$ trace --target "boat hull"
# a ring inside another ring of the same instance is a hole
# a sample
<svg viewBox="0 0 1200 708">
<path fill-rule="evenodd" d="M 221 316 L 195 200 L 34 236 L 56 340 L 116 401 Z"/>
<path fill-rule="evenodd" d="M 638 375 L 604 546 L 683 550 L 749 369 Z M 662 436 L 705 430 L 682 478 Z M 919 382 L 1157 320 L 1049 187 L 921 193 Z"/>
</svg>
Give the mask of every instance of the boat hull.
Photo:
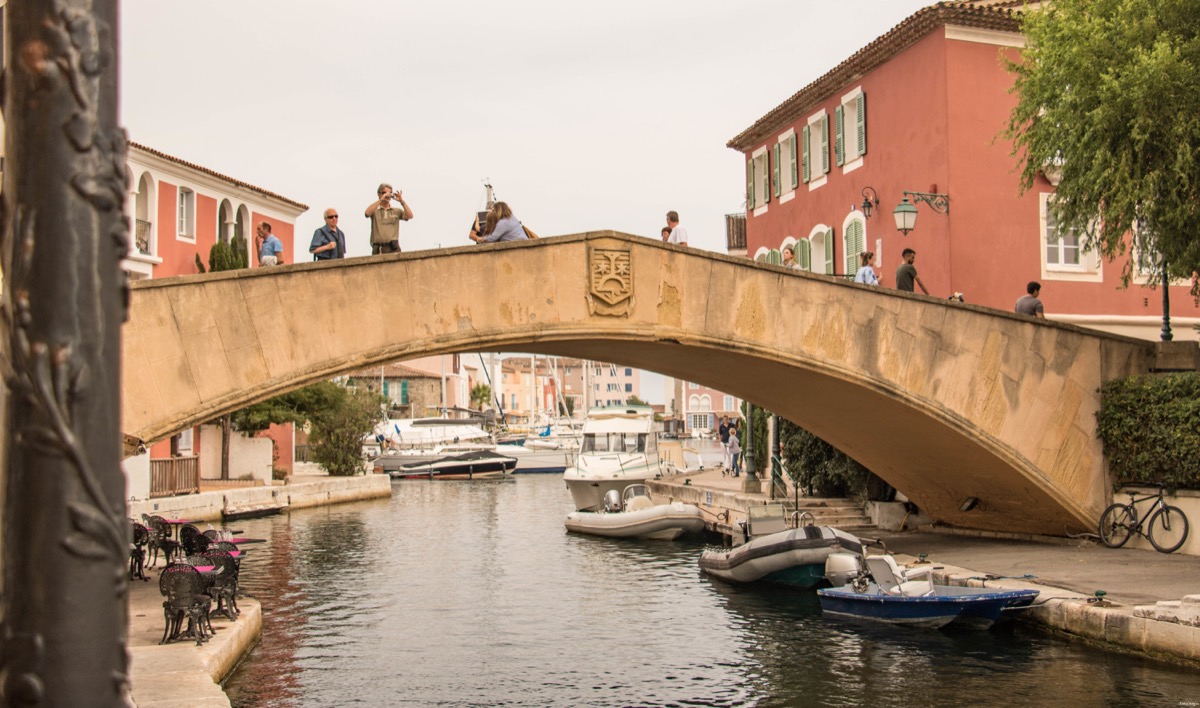
<svg viewBox="0 0 1200 708">
<path fill-rule="evenodd" d="M 913 597 L 884 594 L 875 583 L 869 583 L 864 592 L 857 592 L 850 586 L 817 590 L 823 612 L 836 616 L 931 628 L 939 628 L 953 624 L 986 629 L 1002 618 L 1005 612 L 1028 607 L 1038 595 L 1038 590 L 1002 590 L 935 585 L 933 595 Z"/>
<path fill-rule="evenodd" d="M 516 461 L 513 457 L 484 453 L 469 453 L 462 455 L 453 455 L 429 461 L 408 464 L 387 472 L 393 480 L 418 479 L 461 480 L 494 479 L 501 478 L 510 473 L 516 465 Z"/>
<path fill-rule="evenodd" d="M 572 532 L 617 538 L 630 538 L 634 537 L 667 540 L 673 540 L 686 533 L 699 533 L 705 528 L 701 510 L 693 505 L 674 502 L 637 510 L 611 513 L 575 511 L 569 514 L 565 523 L 567 530 Z"/>
<path fill-rule="evenodd" d="M 812 588 L 824 582 L 825 560 L 833 552 L 861 552 L 861 542 L 854 536 L 835 528 L 826 526 L 807 526 L 757 537 L 746 543 L 730 549 L 707 548 L 701 555 L 699 562 L 701 569 L 710 575 L 734 582 L 767 581 Z"/>
</svg>

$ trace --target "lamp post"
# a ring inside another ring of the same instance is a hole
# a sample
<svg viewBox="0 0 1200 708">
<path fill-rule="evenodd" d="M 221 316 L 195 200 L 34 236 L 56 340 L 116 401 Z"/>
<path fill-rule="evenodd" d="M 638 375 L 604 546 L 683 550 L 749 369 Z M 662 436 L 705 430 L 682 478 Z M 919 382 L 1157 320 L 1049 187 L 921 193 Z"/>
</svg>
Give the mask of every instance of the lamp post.
<svg viewBox="0 0 1200 708">
<path fill-rule="evenodd" d="M 903 200 L 893 211 L 897 230 L 905 236 L 914 229 L 917 215 L 916 202 L 923 202 L 938 213 L 949 214 L 950 199 L 948 194 L 916 192 L 905 190 Z"/>
<path fill-rule="evenodd" d="M 1169 282 L 1168 272 L 1166 259 L 1164 258 L 1161 265 L 1162 299 L 1162 328 L 1160 332 L 1160 337 L 1161 341 L 1168 342 L 1173 340 L 1173 335 L 1170 323 Z"/>
<path fill-rule="evenodd" d="M 748 493 L 761 493 L 761 482 L 756 474 L 753 451 L 753 404 L 746 400 L 747 420 L 743 458 L 746 473 L 742 486 L 742 491 Z"/>
</svg>

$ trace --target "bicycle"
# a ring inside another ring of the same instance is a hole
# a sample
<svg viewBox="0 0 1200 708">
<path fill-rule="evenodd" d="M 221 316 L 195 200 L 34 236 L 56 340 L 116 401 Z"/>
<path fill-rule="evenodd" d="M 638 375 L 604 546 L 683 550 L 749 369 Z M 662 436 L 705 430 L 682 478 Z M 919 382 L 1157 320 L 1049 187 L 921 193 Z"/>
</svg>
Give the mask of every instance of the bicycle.
<svg viewBox="0 0 1200 708">
<path fill-rule="evenodd" d="M 1131 500 L 1127 503 L 1115 503 L 1106 508 L 1100 518 L 1099 533 L 1102 543 L 1111 548 L 1118 548 L 1124 545 L 1134 533 L 1144 536 L 1158 552 L 1171 553 L 1179 549 L 1187 539 L 1190 524 L 1183 511 L 1177 507 L 1166 504 L 1164 498 L 1165 485 L 1160 483 L 1140 483 L 1145 486 L 1158 487 L 1157 493 L 1138 498 L 1135 492 L 1127 492 Z M 1152 499 L 1156 500 L 1140 519 L 1135 505 Z"/>
</svg>

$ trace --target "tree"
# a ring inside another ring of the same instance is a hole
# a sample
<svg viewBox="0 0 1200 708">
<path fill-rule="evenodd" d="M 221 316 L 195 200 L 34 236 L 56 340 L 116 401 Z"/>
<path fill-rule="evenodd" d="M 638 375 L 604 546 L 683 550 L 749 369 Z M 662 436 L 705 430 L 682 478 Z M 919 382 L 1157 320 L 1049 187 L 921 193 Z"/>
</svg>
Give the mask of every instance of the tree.
<svg viewBox="0 0 1200 708">
<path fill-rule="evenodd" d="M 1059 227 L 1082 233 L 1083 244 L 1112 260 L 1124 255 L 1131 244 L 1136 258 L 1165 259 L 1167 271 L 1172 277 L 1189 277 L 1200 265 L 1200 238 L 1196 233 L 1200 188 L 1200 17 L 1193 0 L 1056 0 L 1023 15 L 1022 26 L 1028 42 L 1018 62 L 1011 63 L 1018 101 L 1003 135 L 1013 140 L 1021 171 L 1022 190 L 1032 187 L 1036 174 L 1050 164 L 1061 169 L 1061 179 L 1052 206 Z M 1133 259 L 1126 259 L 1122 281 L 1127 285 L 1134 272 Z"/>
<path fill-rule="evenodd" d="M 479 410 L 483 410 L 486 406 L 490 404 L 492 396 L 492 391 L 491 386 L 485 383 L 478 383 L 470 390 L 470 402 Z"/>
<path fill-rule="evenodd" d="M 309 418 L 312 425 L 311 446 L 310 451 L 312 459 L 323 466 L 331 476 L 350 476 L 362 471 L 362 441 L 383 419 L 381 408 L 383 400 L 380 395 L 358 388 L 346 388 L 328 383 L 338 390 L 324 389 L 334 400 L 332 405 L 324 409 L 310 412 Z"/>
<path fill-rule="evenodd" d="M 626 400 L 626 404 L 629 405 L 650 406 L 650 404 L 644 401 L 635 395 L 630 395 Z"/>
</svg>

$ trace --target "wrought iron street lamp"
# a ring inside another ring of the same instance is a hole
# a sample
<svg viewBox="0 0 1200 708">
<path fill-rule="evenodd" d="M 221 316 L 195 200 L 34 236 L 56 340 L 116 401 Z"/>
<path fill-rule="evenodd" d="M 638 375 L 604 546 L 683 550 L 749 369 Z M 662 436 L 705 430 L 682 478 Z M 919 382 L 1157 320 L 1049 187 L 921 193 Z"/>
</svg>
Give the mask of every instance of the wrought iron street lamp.
<svg viewBox="0 0 1200 708">
<path fill-rule="evenodd" d="M 948 194 L 930 193 L 917 192 L 905 190 L 903 199 L 893 212 L 897 229 L 905 236 L 914 229 L 917 215 L 917 209 L 914 202 L 923 202 L 935 211 L 948 215 L 950 199 Z M 913 201 L 909 200 L 910 196 Z"/>
<path fill-rule="evenodd" d="M 872 215 L 874 208 L 878 206 L 879 202 L 878 196 L 874 188 L 867 186 L 862 191 L 863 200 L 860 207 L 866 219 L 870 219 Z"/>
</svg>

